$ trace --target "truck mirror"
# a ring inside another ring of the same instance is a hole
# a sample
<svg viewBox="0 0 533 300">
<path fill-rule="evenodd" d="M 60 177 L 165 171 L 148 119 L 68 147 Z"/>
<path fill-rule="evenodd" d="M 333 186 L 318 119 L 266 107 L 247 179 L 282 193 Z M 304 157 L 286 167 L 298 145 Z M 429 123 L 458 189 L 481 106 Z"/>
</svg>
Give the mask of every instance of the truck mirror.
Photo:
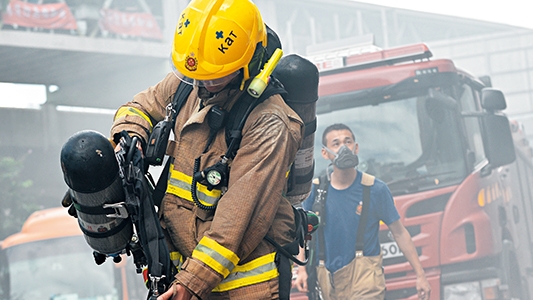
<svg viewBox="0 0 533 300">
<path fill-rule="evenodd" d="M 494 114 L 486 114 L 481 117 L 483 129 L 483 141 L 485 153 L 491 167 L 494 168 L 514 162 L 516 157 L 512 136 L 508 119 L 506 116 Z"/>
<path fill-rule="evenodd" d="M 491 77 L 487 75 L 485 76 L 480 76 L 479 79 L 486 87 L 492 87 Z"/>
<path fill-rule="evenodd" d="M 481 103 L 482 107 L 490 112 L 499 111 L 504 110 L 506 107 L 506 101 L 504 96 L 503 93 L 499 90 L 491 88 L 484 88 L 482 91 Z"/>
</svg>

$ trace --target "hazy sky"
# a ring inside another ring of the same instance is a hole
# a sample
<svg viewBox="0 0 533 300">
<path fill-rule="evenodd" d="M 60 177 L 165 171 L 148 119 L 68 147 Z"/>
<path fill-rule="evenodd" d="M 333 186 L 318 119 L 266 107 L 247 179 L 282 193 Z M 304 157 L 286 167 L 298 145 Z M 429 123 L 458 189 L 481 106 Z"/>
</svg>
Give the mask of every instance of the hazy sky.
<svg viewBox="0 0 533 300">
<path fill-rule="evenodd" d="M 34 85 L 20 84 L 6 83 L 0 82 L 0 107 L 27 108 L 39 109 L 40 105 L 46 102 L 46 87 L 43 85 Z"/>
<path fill-rule="evenodd" d="M 364 0 L 356 2 L 361 2 L 373 4 L 406 9 L 467 18 L 518 26 L 533 29 L 533 11 L 528 3 L 532 3 L 528 0 L 485 1 L 477 0 L 449 0 L 439 1 L 417 0 Z"/>
</svg>

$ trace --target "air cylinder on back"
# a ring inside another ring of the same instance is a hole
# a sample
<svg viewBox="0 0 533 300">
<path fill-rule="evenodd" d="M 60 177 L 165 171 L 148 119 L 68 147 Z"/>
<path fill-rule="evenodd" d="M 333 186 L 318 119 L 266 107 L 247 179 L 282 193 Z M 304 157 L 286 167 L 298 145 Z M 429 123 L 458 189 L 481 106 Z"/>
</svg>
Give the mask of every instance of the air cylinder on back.
<svg viewBox="0 0 533 300">
<path fill-rule="evenodd" d="M 281 58 L 276 68 L 273 73 L 274 77 L 281 81 L 288 94 L 284 96 L 285 102 L 298 114 L 305 124 L 304 138 L 302 144 L 297 152 L 296 157 L 291 170 L 288 183 L 288 188 L 286 196 L 293 205 L 301 202 L 309 196 L 311 189 L 314 172 L 314 140 L 316 128 L 316 102 L 318 99 L 318 88 L 319 76 L 317 67 L 310 61 L 296 54 L 291 54 Z"/>
<path fill-rule="evenodd" d="M 119 175 L 119 168 L 112 145 L 106 137 L 97 131 L 85 130 L 77 133 L 70 137 L 61 150 L 61 165 L 65 182 L 70 187 L 69 191 L 74 203 L 77 213 L 79 225 L 89 246 L 97 252 L 102 254 L 111 255 L 121 253 L 130 241 L 133 233 L 133 224 L 129 218 L 109 217 L 110 213 L 122 211 L 124 217 L 125 208 L 119 208 L 116 204 L 124 201 L 125 197 L 121 179 Z M 117 206 L 117 208 L 111 208 L 107 206 Z"/>
</svg>

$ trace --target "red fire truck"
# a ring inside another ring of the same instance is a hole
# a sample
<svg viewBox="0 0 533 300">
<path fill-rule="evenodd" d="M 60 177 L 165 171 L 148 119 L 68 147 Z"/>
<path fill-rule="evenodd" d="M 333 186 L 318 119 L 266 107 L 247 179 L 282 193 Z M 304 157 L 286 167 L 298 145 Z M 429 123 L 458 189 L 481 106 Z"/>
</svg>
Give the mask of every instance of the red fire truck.
<svg viewBox="0 0 533 300">
<path fill-rule="evenodd" d="M 490 78 L 477 78 L 455 66 L 454 62 L 448 59 L 431 59 L 432 53 L 424 43 L 385 50 L 376 50 L 334 57 L 311 58 L 320 69 L 319 100 L 317 104 L 318 125 L 317 133 L 321 134 L 326 126 L 336 123 L 345 123 L 353 129 L 359 146 L 360 170 L 376 176 L 386 182 L 392 193 L 403 224 L 410 233 L 432 289 L 431 299 L 529 299 L 533 285 L 533 170 L 530 146 L 524 146 L 524 138 L 514 137 L 520 147 L 514 146 L 510 123 L 502 112 L 506 107 L 504 95 L 490 86 Z M 382 225 L 380 235 L 387 286 L 387 299 L 416 299 L 416 277 L 411 267 L 400 251 L 386 226 Z M 317 153 L 315 175 L 319 175 L 326 170 L 328 162 L 319 157 L 321 135 L 316 138 L 315 149 Z M 519 133 L 519 129 L 515 123 L 514 132 Z"/>
</svg>

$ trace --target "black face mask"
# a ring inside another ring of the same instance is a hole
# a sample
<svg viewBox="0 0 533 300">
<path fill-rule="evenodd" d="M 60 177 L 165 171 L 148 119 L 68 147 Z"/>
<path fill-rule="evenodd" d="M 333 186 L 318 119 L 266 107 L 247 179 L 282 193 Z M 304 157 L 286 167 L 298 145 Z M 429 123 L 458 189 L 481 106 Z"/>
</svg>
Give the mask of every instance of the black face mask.
<svg viewBox="0 0 533 300">
<path fill-rule="evenodd" d="M 337 153 L 336 153 L 324 146 L 325 149 L 330 153 L 334 155 L 335 155 L 335 157 L 332 161 L 335 166 L 340 169 L 344 169 L 355 168 L 358 164 L 359 163 L 358 156 L 351 151 L 346 145 L 342 145 L 344 146 L 341 146 Z"/>
</svg>

